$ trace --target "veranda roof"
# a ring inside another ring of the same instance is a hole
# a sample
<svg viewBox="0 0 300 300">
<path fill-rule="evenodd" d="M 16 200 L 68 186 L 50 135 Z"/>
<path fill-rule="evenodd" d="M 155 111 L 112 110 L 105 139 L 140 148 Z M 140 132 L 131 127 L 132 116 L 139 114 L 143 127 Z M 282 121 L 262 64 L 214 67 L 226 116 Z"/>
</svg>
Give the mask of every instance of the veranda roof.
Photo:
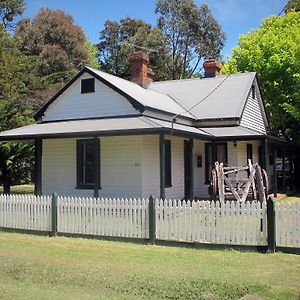
<svg viewBox="0 0 300 300">
<path fill-rule="evenodd" d="M 222 139 L 229 139 L 236 138 L 234 139 L 261 138 L 265 136 L 265 135 L 257 131 L 241 126 L 233 126 L 229 127 L 216 127 L 200 128 L 209 134 L 217 138 Z"/>
<path fill-rule="evenodd" d="M 171 122 L 159 120 L 143 116 L 138 117 L 101 119 L 76 120 L 53 122 L 35 124 L 14 129 L 6 131 L 0 133 L 0 140 L 4 141 L 11 140 L 28 140 L 38 138 L 80 137 L 89 136 L 106 136 L 123 135 L 160 133 L 160 132 L 168 134 L 183 134 L 187 136 L 191 136 L 206 139 L 212 139 L 211 135 L 203 130 L 193 127 L 174 123 L 173 126 Z"/>
</svg>

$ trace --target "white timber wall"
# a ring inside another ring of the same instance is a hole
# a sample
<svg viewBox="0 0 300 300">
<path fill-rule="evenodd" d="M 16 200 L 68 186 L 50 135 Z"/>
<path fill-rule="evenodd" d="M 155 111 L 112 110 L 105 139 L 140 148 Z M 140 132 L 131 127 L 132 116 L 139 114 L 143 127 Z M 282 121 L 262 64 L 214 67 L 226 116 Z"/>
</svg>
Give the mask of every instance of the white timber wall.
<svg viewBox="0 0 300 300">
<path fill-rule="evenodd" d="M 141 187 L 141 136 L 127 136 L 125 137 L 106 137 L 100 138 L 100 148 L 101 158 L 100 156 L 101 189 L 99 192 L 99 197 L 140 197 L 142 192 Z M 49 195 L 56 191 L 59 195 L 66 196 L 93 196 L 93 190 L 76 189 L 76 139 L 52 139 L 43 141 L 42 170 L 42 194 Z"/>
<path fill-rule="evenodd" d="M 84 74 L 79 78 L 61 95 L 48 107 L 43 118 L 43 121 L 49 121 L 60 120 L 90 118 L 136 114 L 137 112 L 128 101 L 128 100 L 95 78 L 95 92 L 81 94 L 81 79 L 92 78 L 92 76 L 88 74 Z"/>
<path fill-rule="evenodd" d="M 258 132 L 266 134 L 266 119 L 258 86 L 255 81 L 254 85 L 255 87 L 255 98 L 252 97 L 252 93 L 249 94 L 242 116 L 240 125 L 258 131 Z"/>
<path fill-rule="evenodd" d="M 208 192 L 208 185 L 205 184 L 205 141 L 198 140 L 194 140 L 194 153 L 193 157 L 194 171 L 194 194 L 195 198 L 205 199 L 209 197 Z M 196 157 L 199 155 L 203 156 L 202 157 L 202 167 L 197 167 Z"/>
<path fill-rule="evenodd" d="M 142 136 L 142 193 L 143 197 L 147 198 L 151 195 L 157 199 L 160 195 L 160 165 L 159 142 L 159 136 L 157 135 Z"/>
<path fill-rule="evenodd" d="M 149 197 L 151 194 L 154 197 L 160 197 L 160 172 L 159 143 L 159 136 L 158 135 L 154 136 L 143 136 L 142 159 L 142 186 L 143 191 L 142 193 L 143 197 Z M 172 182 L 172 187 L 165 188 L 165 192 L 166 198 L 178 199 L 182 199 L 184 196 L 184 139 L 179 137 L 169 136 L 165 136 L 165 140 L 166 139 L 171 141 L 171 160 Z"/>
</svg>

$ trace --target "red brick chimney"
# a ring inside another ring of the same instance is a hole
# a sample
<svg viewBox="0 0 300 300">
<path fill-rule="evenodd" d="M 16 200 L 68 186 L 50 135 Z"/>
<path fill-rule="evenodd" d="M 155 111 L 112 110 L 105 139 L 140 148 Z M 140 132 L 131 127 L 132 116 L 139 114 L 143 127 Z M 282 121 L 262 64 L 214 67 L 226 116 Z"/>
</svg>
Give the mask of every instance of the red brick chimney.
<svg viewBox="0 0 300 300">
<path fill-rule="evenodd" d="M 149 61 L 149 57 L 148 54 L 141 52 L 143 51 L 139 51 L 137 52 L 133 52 L 130 56 L 128 60 L 130 65 L 131 81 L 136 83 L 145 88 L 147 88 L 150 83 L 154 80 L 154 73 L 151 68 L 148 68 Z"/>
<path fill-rule="evenodd" d="M 217 77 L 215 76 L 222 74 L 220 73 L 221 67 L 221 62 L 219 60 L 211 59 L 210 60 L 206 60 L 203 64 L 203 65 L 205 72 L 205 78 L 210 77 Z"/>
</svg>

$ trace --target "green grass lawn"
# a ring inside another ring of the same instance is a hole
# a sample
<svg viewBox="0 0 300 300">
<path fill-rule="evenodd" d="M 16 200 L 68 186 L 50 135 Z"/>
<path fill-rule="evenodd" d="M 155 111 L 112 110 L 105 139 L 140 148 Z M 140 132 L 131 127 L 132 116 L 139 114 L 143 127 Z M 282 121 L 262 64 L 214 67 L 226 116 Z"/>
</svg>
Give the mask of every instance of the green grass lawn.
<svg viewBox="0 0 300 300">
<path fill-rule="evenodd" d="M 34 192 L 34 185 L 32 184 L 26 184 L 24 185 L 17 185 L 11 186 L 11 193 L 14 194 L 33 194 Z M 3 186 L 0 186 L 0 193 L 3 193 Z"/>
<path fill-rule="evenodd" d="M 272 198 L 275 200 L 279 202 L 300 202 L 300 197 L 298 196 L 299 197 L 295 196 L 282 196 L 284 197 Z"/>
<path fill-rule="evenodd" d="M 274 254 L 244 253 L 233 251 L 214 251 L 173 247 L 152 246 L 127 243 L 58 237 L 54 238 L 0 232 L 0 299 L 153 299 L 238 299 L 247 294 L 261 295 L 265 299 L 299 299 L 300 291 L 300 256 L 278 253 Z"/>
</svg>

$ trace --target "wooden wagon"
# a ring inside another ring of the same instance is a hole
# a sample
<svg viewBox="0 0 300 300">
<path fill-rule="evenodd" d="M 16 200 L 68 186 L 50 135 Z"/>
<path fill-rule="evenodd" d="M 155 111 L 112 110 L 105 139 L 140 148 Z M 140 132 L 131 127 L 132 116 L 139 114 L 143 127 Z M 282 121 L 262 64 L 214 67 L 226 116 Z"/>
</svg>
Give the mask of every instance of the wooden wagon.
<svg viewBox="0 0 300 300">
<path fill-rule="evenodd" d="M 249 159 L 248 165 L 241 167 L 236 167 L 224 166 L 223 163 L 216 162 L 211 174 L 210 194 L 212 200 L 218 200 L 222 202 L 229 200 L 234 200 L 244 202 L 247 200 L 266 201 L 268 196 L 268 177 L 266 171 L 257 164 L 252 164 Z"/>
</svg>

